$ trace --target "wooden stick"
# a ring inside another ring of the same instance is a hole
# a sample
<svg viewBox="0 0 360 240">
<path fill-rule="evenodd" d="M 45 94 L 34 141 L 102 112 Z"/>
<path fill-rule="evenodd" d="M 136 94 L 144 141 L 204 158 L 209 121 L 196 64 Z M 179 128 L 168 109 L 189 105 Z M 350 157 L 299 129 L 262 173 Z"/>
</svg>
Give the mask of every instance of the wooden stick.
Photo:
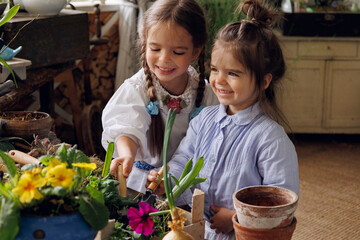
<svg viewBox="0 0 360 240">
<path fill-rule="evenodd" d="M 39 164 L 40 162 L 39 160 L 33 157 L 26 153 L 16 150 L 12 150 L 8 152 L 8 155 L 16 162 L 22 164 Z"/>
<path fill-rule="evenodd" d="M 125 197 L 127 196 L 127 191 L 126 180 L 124 176 L 123 175 L 123 166 L 121 163 L 118 167 L 117 175 L 118 179 L 118 180 L 120 183 L 118 187 L 118 188 L 120 195 L 120 196 Z"/>
<path fill-rule="evenodd" d="M 160 183 L 162 181 L 157 180 L 152 182 L 151 183 L 148 187 L 147 189 L 152 190 L 150 191 L 154 192 Z M 158 173 L 160 177 L 163 177 L 163 166 L 162 166 Z M 170 169 L 168 165 L 167 168 L 168 171 Z"/>
</svg>

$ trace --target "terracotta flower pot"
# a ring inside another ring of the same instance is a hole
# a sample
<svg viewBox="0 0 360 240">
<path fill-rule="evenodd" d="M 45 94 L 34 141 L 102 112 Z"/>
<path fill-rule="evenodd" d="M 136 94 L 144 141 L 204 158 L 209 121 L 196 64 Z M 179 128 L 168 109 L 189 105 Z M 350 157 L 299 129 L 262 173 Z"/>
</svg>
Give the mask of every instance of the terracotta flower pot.
<svg viewBox="0 0 360 240">
<path fill-rule="evenodd" d="M 30 141 L 34 139 L 33 135 L 37 135 L 42 138 L 47 137 L 49 133 L 52 126 L 53 121 L 49 114 L 44 112 L 20 111 L 10 111 L 0 114 L 0 119 L 2 126 L 3 135 L 9 137 L 20 137 Z"/>
<path fill-rule="evenodd" d="M 261 229 L 247 228 L 242 226 L 238 223 L 236 214 L 235 213 L 232 219 L 235 233 L 235 235 L 237 240 L 289 240 L 291 239 L 297 223 L 296 218 L 293 218 L 293 220 L 291 224 L 285 227 L 281 227 L 272 229 Z"/>
<path fill-rule="evenodd" d="M 260 185 L 262 186 L 253 186 L 240 189 L 233 194 L 233 200 L 238 222 L 242 227 L 258 229 L 271 229 L 289 226 L 293 222 L 294 214 L 298 204 L 298 198 L 297 194 L 290 190 L 280 187 Z"/>
</svg>

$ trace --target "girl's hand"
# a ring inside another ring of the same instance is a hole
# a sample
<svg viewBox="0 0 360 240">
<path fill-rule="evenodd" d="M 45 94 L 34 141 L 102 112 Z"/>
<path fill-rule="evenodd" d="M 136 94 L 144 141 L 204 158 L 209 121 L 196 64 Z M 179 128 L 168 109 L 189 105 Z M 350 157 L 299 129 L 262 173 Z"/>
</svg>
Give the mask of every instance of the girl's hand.
<svg viewBox="0 0 360 240">
<path fill-rule="evenodd" d="M 159 176 L 159 173 L 154 170 L 151 170 L 147 178 L 147 182 L 145 187 L 146 187 L 147 189 L 151 182 L 155 182 L 160 181 L 156 178 Z M 162 180 L 161 182 L 158 186 L 153 192 L 153 194 L 160 195 L 166 194 L 165 193 L 164 183 Z"/>
<path fill-rule="evenodd" d="M 217 234 L 221 233 L 225 234 L 230 232 L 233 228 L 232 218 L 236 211 L 230 209 L 213 206 L 211 206 L 211 208 L 215 213 L 215 215 L 211 218 L 210 219 L 210 228 L 215 229 Z"/>
<path fill-rule="evenodd" d="M 121 163 L 123 166 L 123 176 L 127 179 L 132 169 L 134 163 L 134 159 L 129 157 L 123 157 L 125 158 L 118 157 L 120 158 L 116 158 L 111 161 L 110 169 L 110 173 L 117 178 L 117 173 L 118 167 Z"/>
<path fill-rule="evenodd" d="M 136 143 L 130 138 L 126 136 L 121 136 L 116 142 L 116 147 L 119 154 L 119 157 L 112 160 L 110 167 L 110 173 L 117 178 L 117 173 L 118 167 L 121 163 L 123 166 L 123 175 L 126 179 L 127 178 L 131 172 L 135 159 L 136 154 L 138 147 Z"/>
</svg>

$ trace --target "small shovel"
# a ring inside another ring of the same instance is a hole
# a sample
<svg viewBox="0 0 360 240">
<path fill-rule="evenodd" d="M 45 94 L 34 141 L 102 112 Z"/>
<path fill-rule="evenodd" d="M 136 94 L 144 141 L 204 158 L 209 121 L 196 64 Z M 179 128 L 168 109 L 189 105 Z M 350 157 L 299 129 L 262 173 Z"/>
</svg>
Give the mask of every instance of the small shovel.
<svg viewBox="0 0 360 240">
<path fill-rule="evenodd" d="M 138 194 L 134 199 L 135 201 L 140 195 L 141 197 L 141 202 L 145 202 L 151 205 L 153 205 L 156 199 L 156 197 L 153 193 L 161 182 L 162 181 L 153 181 L 155 182 L 151 182 L 149 186 L 147 187 L 145 195 Z M 158 173 L 160 177 L 163 177 L 163 165 Z M 169 170 L 169 166 L 167 166 L 168 171 Z"/>
</svg>

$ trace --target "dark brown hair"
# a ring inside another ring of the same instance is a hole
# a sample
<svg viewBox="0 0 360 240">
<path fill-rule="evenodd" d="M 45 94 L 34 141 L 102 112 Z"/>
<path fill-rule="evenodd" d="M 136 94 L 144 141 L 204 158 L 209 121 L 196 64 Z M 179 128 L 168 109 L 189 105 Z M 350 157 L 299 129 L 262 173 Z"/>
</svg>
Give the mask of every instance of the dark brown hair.
<svg viewBox="0 0 360 240">
<path fill-rule="evenodd" d="M 146 61 L 146 42 L 149 29 L 154 25 L 160 23 L 168 23 L 175 24 L 182 27 L 188 31 L 192 37 L 194 48 L 203 48 L 198 59 L 199 85 L 197 91 L 197 95 L 195 103 L 196 108 L 200 106 L 203 98 L 205 86 L 205 68 L 204 64 L 205 60 L 205 54 L 204 47 L 207 40 L 207 35 L 206 22 L 203 10 L 195 0 L 158 0 L 146 11 L 141 29 L 139 33 L 139 41 L 142 65 L 145 73 L 148 89 L 147 93 L 151 101 L 157 101 L 153 84 L 153 75 Z M 159 111 L 159 115 L 152 115 L 152 119 L 150 127 L 151 143 L 151 151 L 153 155 L 158 154 L 159 156 L 162 150 L 164 130 L 164 125 Z"/>
<path fill-rule="evenodd" d="M 255 80 L 255 85 L 258 92 L 258 102 L 264 113 L 282 125 L 289 126 L 285 117 L 277 105 L 275 94 L 277 88 L 280 81 L 283 77 L 286 69 L 284 57 L 278 39 L 270 27 L 275 26 L 281 16 L 279 11 L 258 0 L 246 0 L 239 4 L 238 10 L 247 16 L 247 19 L 237 22 L 229 23 L 219 31 L 215 38 L 213 48 L 220 46 L 232 50 L 235 58 L 248 69 Z M 265 75 L 271 73 L 272 79 L 267 89 L 264 89 L 265 82 L 264 81 Z"/>
</svg>

